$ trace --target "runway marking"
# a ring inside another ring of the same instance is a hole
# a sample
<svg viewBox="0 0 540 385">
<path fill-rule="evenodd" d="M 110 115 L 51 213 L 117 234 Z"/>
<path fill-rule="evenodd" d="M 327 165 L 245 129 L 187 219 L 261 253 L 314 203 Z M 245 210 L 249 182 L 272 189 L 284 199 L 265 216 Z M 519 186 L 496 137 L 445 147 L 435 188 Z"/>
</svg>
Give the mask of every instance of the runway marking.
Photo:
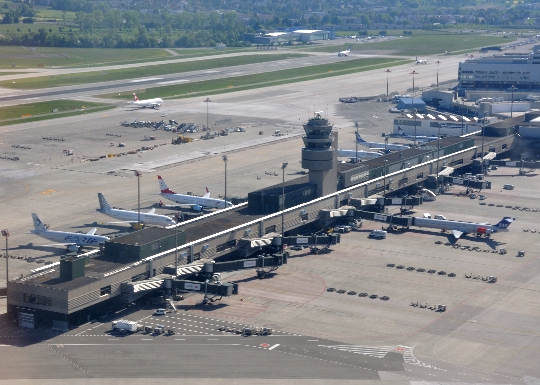
<svg viewBox="0 0 540 385">
<path fill-rule="evenodd" d="M 306 340 L 310 342 L 316 342 L 320 340 L 318 340 Z"/>
<path fill-rule="evenodd" d="M 155 84 L 162 85 L 174 84 L 178 83 L 189 82 L 189 80 L 187 79 L 178 79 L 180 80 L 169 81 L 159 82 Z"/>
<path fill-rule="evenodd" d="M 142 339 L 140 340 L 147 341 L 151 341 L 154 339 Z"/>
<path fill-rule="evenodd" d="M 131 80 L 130 83 L 134 83 L 141 82 L 157 80 L 162 80 L 163 78 L 156 77 L 154 78 L 147 78 Z"/>
<path fill-rule="evenodd" d="M 268 348 L 268 350 L 272 350 L 279 346 L 280 346 L 280 344 L 276 344 Z"/>
</svg>

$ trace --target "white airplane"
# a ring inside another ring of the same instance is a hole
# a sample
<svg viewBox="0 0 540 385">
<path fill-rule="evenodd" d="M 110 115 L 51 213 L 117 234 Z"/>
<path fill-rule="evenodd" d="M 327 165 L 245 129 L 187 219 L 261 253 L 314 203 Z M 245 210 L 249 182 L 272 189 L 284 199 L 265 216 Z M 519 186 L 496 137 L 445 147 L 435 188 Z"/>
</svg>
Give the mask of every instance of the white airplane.
<svg viewBox="0 0 540 385">
<path fill-rule="evenodd" d="M 67 251 L 74 252 L 85 246 L 99 247 L 99 244 L 109 240 L 110 238 L 103 236 L 94 235 L 97 229 L 98 228 L 94 228 L 85 234 L 50 230 L 44 225 L 36 214 L 31 213 L 33 220 L 35 229 L 31 231 L 31 233 L 54 242 L 58 242 L 58 243 L 47 245 L 40 245 L 43 246 L 67 246 Z"/>
<path fill-rule="evenodd" d="M 122 222 L 108 222 L 111 223 L 137 223 L 138 221 L 139 213 L 135 211 L 116 209 L 112 208 L 101 193 L 98 193 L 98 197 L 101 208 L 96 210 L 113 218 L 120 220 Z M 167 216 L 163 215 L 155 214 L 155 207 L 147 213 L 140 213 L 140 219 L 141 223 L 146 224 L 160 226 L 168 226 L 176 224 L 174 220 Z"/>
<path fill-rule="evenodd" d="M 382 156 L 382 154 L 377 152 L 361 151 L 356 152 L 355 150 L 350 150 L 338 149 L 337 152 L 337 156 L 340 157 L 347 157 L 352 159 L 356 159 L 357 156 L 359 160 L 360 159 L 365 160 L 374 159 Z"/>
<path fill-rule="evenodd" d="M 367 147 L 375 149 L 384 150 L 385 148 L 390 151 L 399 151 L 407 149 L 409 149 L 409 146 L 405 145 L 384 143 L 370 142 L 365 141 L 360 135 L 361 134 L 356 133 L 356 139 L 359 144 Z"/>
<path fill-rule="evenodd" d="M 425 143 L 433 141 L 438 140 L 438 136 L 433 137 L 429 136 L 411 136 L 405 133 L 402 128 L 398 126 L 398 133 L 401 137 L 406 139 L 410 141 L 415 141 L 421 143 Z"/>
<path fill-rule="evenodd" d="M 500 222 L 495 225 L 491 225 L 487 223 L 473 223 L 460 221 L 456 221 L 437 219 L 428 219 L 415 217 L 413 224 L 414 226 L 447 230 L 451 231 L 454 237 L 458 240 L 463 234 L 474 233 L 481 235 L 490 236 L 493 232 L 508 231 L 509 226 L 516 218 L 504 217 Z"/>
<path fill-rule="evenodd" d="M 178 194 L 170 190 L 164 181 L 162 177 L 158 175 L 158 179 L 162 196 L 170 200 L 178 203 L 182 205 L 190 206 L 194 211 L 200 211 L 204 208 L 212 208 L 223 209 L 227 207 L 231 207 L 233 203 L 226 202 L 222 199 L 218 199 L 210 198 L 210 194 L 207 189 L 207 193 L 203 197 L 191 196 L 190 195 Z"/>
<path fill-rule="evenodd" d="M 337 56 L 340 57 L 346 57 L 350 54 L 351 50 L 351 46 L 349 46 L 348 49 L 340 52 L 338 52 Z"/>
<path fill-rule="evenodd" d="M 427 64 L 428 60 L 424 59 L 420 59 L 420 61 L 416 56 L 416 64 Z"/>
<path fill-rule="evenodd" d="M 134 99 L 133 97 L 134 101 L 131 103 L 136 106 L 144 108 L 148 107 L 155 108 L 160 107 L 160 106 L 163 102 L 164 101 L 160 98 L 156 98 L 143 100 L 139 100 L 136 94 L 134 93 L 133 92 Z"/>
</svg>

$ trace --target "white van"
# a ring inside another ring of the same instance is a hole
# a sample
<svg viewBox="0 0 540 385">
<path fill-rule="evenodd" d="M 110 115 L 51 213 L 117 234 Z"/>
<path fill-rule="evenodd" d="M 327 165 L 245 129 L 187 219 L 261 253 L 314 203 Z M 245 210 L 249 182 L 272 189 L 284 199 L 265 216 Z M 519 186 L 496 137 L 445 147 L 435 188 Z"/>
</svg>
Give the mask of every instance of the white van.
<svg viewBox="0 0 540 385">
<path fill-rule="evenodd" d="M 503 189 L 512 190 L 514 189 L 514 185 L 510 184 L 504 184 Z"/>
<path fill-rule="evenodd" d="M 447 218 L 445 216 L 441 215 L 436 215 L 435 214 L 434 219 L 443 220 L 447 220 Z"/>
<path fill-rule="evenodd" d="M 154 311 L 153 315 L 159 316 L 167 314 L 166 313 L 166 309 L 158 309 Z"/>
<path fill-rule="evenodd" d="M 387 235 L 387 231 L 381 230 L 373 230 L 369 235 L 370 238 L 374 238 L 385 239 Z"/>
<path fill-rule="evenodd" d="M 426 219 L 431 219 L 432 217 L 430 213 L 423 213 L 423 218 Z"/>
</svg>

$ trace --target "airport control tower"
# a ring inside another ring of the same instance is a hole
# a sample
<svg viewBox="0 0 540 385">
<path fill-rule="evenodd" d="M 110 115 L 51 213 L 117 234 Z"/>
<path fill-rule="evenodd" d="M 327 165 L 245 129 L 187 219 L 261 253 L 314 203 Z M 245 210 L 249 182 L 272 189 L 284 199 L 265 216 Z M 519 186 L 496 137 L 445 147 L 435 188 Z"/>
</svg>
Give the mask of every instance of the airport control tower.
<svg viewBox="0 0 540 385">
<path fill-rule="evenodd" d="M 309 183 L 317 185 L 317 197 L 321 197 L 337 191 L 337 133 L 332 133 L 332 125 L 329 124 L 328 120 L 321 117 L 320 113 L 315 113 L 315 117 L 310 119 L 304 128 L 306 134 L 303 138 L 305 146 L 302 150 L 302 167 L 309 170 Z"/>
</svg>

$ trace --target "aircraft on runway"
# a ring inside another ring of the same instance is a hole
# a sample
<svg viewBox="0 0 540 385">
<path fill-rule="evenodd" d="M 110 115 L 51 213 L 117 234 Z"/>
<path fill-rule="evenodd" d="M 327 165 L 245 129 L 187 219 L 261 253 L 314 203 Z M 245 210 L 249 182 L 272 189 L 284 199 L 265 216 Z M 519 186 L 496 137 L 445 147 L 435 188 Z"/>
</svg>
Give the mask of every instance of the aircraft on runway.
<svg viewBox="0 0 540 385">
<path fill-rule="evenodd" d="M 226 202 L 222 199 L 210 198 L 210 194 L 207 188 L 207 193 L 202 197 L 192 196 L 190 195 L 178 194 L 170 190 L 161 176 L 158 175 L 158 179 L 162 196 L 181 205 L 189 206 L 195 211 L 200 211 L 204 208 L 213 208 L 222 209 L 233 206 L 231 202 Z"/>
<path fill-rule="evenodd" d="M 31 231 L 31 233 L 54 242 L 58 242 L 58 243 L 47 245 L 40 245 L 43 246 L 67 246 L 67 250 L 74 253 L 84 246 L 99 247 L 99 244 L 109 240 L 109 237 L 95 235 L 97 228 L 94 228 L 85 234 L 69 232 L 57 231 L 49 230 L 47 226 L 44 225 L 36 214 L 31 213 L 33 220 L 35 229 Z"/>
<path fill-rule="evenodd" d="M 156 98 L 143 100 L 139 100 L 136 94 L 134 93 L 133 92 L 134 99 L 133 97 L 134 101 L 131 103 L 139 107 L 145 108 L 148 107 L 155 108 L 160 107 L 160 106 L 163 102 L 164 101 L 160 98 Z"/>
<path fill-rule="evenodd" d="M 420 227 L 433 228 L 451 231 L 454 237 L 458 240 L 463 234 L 474 233 L 481 235 L 490 236 L 493 232 L 508 231 L 509 226 L 516 218 L 504 217 L 500 222 L 495 225 L 491 225 L 487 223 L 473 223 L 460 221 L 456 221 L 437 219 L 429 219 L 414 217 L 414 226 Z"/>
<path fill-rule="evenodd" d="M 404 150 L 409 148 L 409 146 L 405 145 L 384 143 L 370 142 L 365 141 L 360 135 L 361 134 L 356 133 L 356 141 L 361 145 L 371 148 L 380 150 L 384 150 L 386 147 L 386 150 L 393 151 L 397 151 Z"/>
<path fill-rule="evenodd" d="M 421 143 L 425 143 L 433 141 L 438 140 L 438 136 L 433 137 L 427 136 L 410 136 L 405 133 L 402 128 L 398 126 L 398 133 L 401 137 L 406 139 L 410 141 L 415 141 Z"/>
<path fill-rule="evenodd" d="M 338 149 L 337 152 L 337 156 L 340 157 L 347 157 L 351 159 L 356 159 L 357 156 L 359 158 L 357 159 L 365 160 L 374 159 L 382 156 L 382 154 L 378 152 L 360 151 L 356 152 L 355 150 L 348 150 Z"/>
<path fill-rule="evenodd" d="M 416 56 L 416 64 L 427 64 L 428 60 L 424 59 L 420 59 L 420 61 Z"/>
<path fill-rule="evenodd" d="M 340 57 L 346 57 L 350 54 L 351 50 L 351 46 L 349 46 L 348 49 L 343 51 L 339 52 L 337 56 Z"/>
<path fill-rule="evenodd" d="M 111 223 L 138 223 L 139 213 L 135 211 L 124 210 L 112 208 L 101 193 L 98 193 L 98 197 L 101 208 L 96 210 L 113 218 L 120 220 L 120 222 L 108 222 Z M 164 227 L 176 224 L 174 220 L 167 216 L 163 215 L 155 214 L 155 207 L 147 213 L 140 213 L 140 221 L 144 224 L 155 225 Z"/>
</svg>

